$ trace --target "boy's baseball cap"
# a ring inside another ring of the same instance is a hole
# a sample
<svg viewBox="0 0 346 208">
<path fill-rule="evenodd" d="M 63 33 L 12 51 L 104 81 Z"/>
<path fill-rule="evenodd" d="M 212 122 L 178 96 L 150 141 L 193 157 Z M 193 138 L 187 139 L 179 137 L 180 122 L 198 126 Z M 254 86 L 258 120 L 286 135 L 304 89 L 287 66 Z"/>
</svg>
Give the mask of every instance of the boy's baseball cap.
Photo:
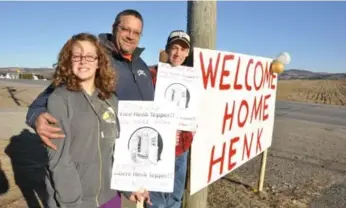
<svg viewBox="0 0 346 208">
<path fill-rule="evenodd" d="M 173 43 L 174 41 L 179 40 L 184 41 L 188 46 L 190 49 L 190 37 L 187 33 L 182 30 L 175 30 L 171 32 L 167 40 L 167 46 Z"/>
</svg>

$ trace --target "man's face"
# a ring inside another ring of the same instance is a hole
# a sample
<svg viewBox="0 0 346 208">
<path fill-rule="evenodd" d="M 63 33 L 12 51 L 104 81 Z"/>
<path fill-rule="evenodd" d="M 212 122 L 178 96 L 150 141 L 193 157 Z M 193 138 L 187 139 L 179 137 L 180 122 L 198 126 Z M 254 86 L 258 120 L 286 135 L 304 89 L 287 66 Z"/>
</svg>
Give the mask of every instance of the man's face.
<svg viewBox="0 0 346 208">
<path fill-rule="evenodd" d="M 142 31 L 142 24 L 141 20 L 131 15 L 121 16 L 120 22 L 118 26 L 115 31 L 115 43 L 117 48 L 124 54 L 132 54 L 138 45 Z"/>
<path fill-rule="evenodd" d="M 183 41 L 179 40 L 177 40 L 170 44 L 170 45 L 167 50 L 168 58 L 168 62 L 173 66 L 178 66 L 183 64 L 189 53 L 189 48 L 187 44 Z"/>
</svg>

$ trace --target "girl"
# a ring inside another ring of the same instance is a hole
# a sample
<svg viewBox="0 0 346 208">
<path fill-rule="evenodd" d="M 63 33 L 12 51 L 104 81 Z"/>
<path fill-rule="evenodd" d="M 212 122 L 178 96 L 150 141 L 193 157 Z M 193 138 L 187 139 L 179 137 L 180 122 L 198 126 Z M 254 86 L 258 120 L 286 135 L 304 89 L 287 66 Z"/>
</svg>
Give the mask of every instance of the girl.
<svg viewBox="0 0 346 208">
<path fill-rule="evenodd" d="M 111 66 L 106 53 L 100 45 L 96 37 L 90 34 L 82 33 L 74 36 L 65 43 L 58 56 L 58 61 L 52 84 L 55 88 L 54 92 L 49 96 L 47 109 L 58 121 L 65 134 L 65 138 L 52 140 L 57 147 L 56 151 L 48 148 L 49 161 L 47 175 L 48 207 L 94 208 L 99 207 L 117 194 L 115 190 L 110 189 L 114 144 L 119 134 L 119 129 L 117 117 L 117 98 L 113 93 L 115 86 L 115 73 Z M 139 193 L 126 193 L 124 193 L 132 201 Z"/>
</svg>

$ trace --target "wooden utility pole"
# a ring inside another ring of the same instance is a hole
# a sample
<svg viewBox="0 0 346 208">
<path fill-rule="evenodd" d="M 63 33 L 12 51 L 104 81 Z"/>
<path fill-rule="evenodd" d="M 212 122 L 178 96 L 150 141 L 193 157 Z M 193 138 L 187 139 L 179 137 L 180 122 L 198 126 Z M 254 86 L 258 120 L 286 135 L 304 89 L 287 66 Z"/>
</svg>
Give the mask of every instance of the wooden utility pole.
<svg viewBox="0 0 346 208">
<path fill-rule="evenodd" d="M 212 49 L 216 49 L 216 12 L 217 14 L 216 0 L 210 1 L 199 1 L 188 1 L 187 4 L 188 4 L 187 11 L 188 16 L 187 21 L 187 31 L 191 38 L 191 45 L 194 47 L 198 47 Z"/>
<path fill-rule="evenodd" d="M 213 50 L 216 49 L 216 15 L 217 11 L 216 0 L 211 1 L 188 1 L 187 13 L 188 17 L 187 24 L 187 31 L 190 36 L 191 40 L 191 47 L 197 47 L 211 49 Z M 190 152 L 188 165 L 187 182 L 187 190 L 185 194 L 184 201 L 184 208 L 207 208 L 208 189 L 207 187 L 203 189 L 191 196 L 190 195 L 190 170 L 191 150 Z M 190 55 L 187 65 L 192 65 L 193 61 L 193 55 Z"/>
</svg>

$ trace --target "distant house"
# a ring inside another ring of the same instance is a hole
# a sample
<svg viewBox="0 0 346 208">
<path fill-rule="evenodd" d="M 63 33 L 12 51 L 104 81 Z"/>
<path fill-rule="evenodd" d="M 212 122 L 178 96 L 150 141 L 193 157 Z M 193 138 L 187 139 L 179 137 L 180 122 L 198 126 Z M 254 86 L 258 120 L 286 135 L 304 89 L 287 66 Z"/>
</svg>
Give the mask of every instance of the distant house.
<svg viewBox="0 0 346 208">
<path fill-rule="evenodd" d="M 10 79 L 19 79 L 19 74 L 17 72 L 13 72 L 11 71 L 6 73 L 5 78 Z"/>
</svg>

